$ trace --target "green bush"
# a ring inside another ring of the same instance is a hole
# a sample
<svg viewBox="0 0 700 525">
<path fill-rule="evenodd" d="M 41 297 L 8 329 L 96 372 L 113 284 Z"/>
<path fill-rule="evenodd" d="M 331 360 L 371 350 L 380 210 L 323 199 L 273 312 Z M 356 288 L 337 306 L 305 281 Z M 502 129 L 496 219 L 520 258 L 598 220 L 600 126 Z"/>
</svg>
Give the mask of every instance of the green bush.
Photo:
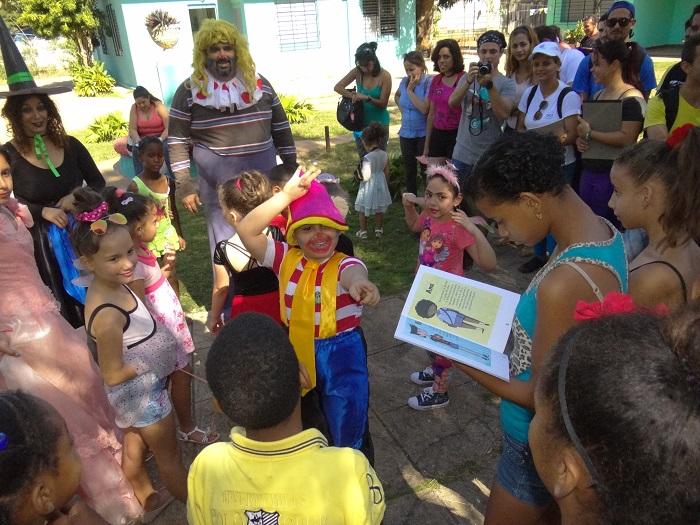
<svg viewBox="0 0 700 525">
<path fill-rule="evenodd" d="M 94 97 L 101 94 L 110 94 L 115 84 L 114 78 L 107 72 L 103 62 L 96 62 L 91 66 L 84 66 L 74 62 L 70 67 L 71 75 L 73 79 L 75 92 L 80 96 L 89 97 Z"/>
<path fill-rule="evenodd" d="M 389 167 L 389 179 L 388 183 L 389 191 L 393 201 L 400 201 L 402 194 L 402 185 L 405 179 L 405 168 L 402 156 L 399 154 L 389 155 L 388 165 Z"/>
<path fill-rule="evenodd" d="M 564 39 L 567 43 L 573 45 L 581 41 L 585 36 L 583 21 L 578 21 L 575 27 L 566 31 Z"/>
<path fill-rule="evenodd" d="M 128 132 L 128 124 L 119 112 L 115 112 L 96 118 L 88 127 L 88 133 L 85 140 L 90 143 L 94 143 L 112 141 L 127 134 Z"/>
<path fill-rule="evenodd" d="M 284 109 L 290 124 L 298 124 L 307 122 L 313 110 L 313 106 L 309 103 L 305 101 L 299 101 L 296 97 L 289 95 L 279 94 L 278 97 Z"/>
</svg>

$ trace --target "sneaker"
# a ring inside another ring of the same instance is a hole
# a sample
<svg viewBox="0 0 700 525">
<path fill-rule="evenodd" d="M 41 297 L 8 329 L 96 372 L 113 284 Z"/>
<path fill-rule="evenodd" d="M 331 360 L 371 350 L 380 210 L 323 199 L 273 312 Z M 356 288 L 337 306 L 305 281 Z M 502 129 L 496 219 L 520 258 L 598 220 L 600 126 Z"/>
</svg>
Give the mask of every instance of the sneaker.
<svg viewBox="0 0 700 525">
<path fill-rule="evenodd" d="M 376 238 L 381 238 L 383 235 L 383 228 L 376 228 L 374 232 Z"/>
<path fill-rule="evenodd" d="M 367 239 L 368 237 L 368 235 L 367 230 L 358 230 L 355 235 L 359 239 Z"/>
<path fill-rule="evenodd" d="M 426 367 L 423 371 L 415 372 L 410 375 L 410 378 L 413 383 L 423 386 L 428 385 L 432 385 L 434 378 L 434 373 L 432 367 Z"/>
<path fill-rule="evenodd" d="M 446 407 L 449 403 L 449 397 L 447 393 L 434 392 L 431 386 L 424 390 L 421 394 L 409 398 L 408 403 L 409 407 L 420 411 L 436 409 Z"/>
<path fill-rule="evenodd" d="M 537 271 L 547 263 L 547 258 L 540 256 L 534 256 L 529 260 L 518 267 L 518 271 L 521 273 L 531 273 Z"/>
</svg>

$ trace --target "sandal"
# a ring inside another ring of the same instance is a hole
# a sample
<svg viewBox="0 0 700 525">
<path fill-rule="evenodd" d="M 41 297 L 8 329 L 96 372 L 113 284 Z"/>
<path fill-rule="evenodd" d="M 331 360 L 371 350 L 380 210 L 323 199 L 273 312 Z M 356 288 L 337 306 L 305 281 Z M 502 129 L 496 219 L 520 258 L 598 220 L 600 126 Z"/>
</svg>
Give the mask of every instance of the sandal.
<svg viewBox="0 0 700 525">
<path fill-rule="evenodd" d="M 358 230 L 355 235 L 359 239 L 367 239 L 368 237 L 368 235 L 367 230 Z"/>
<path fill-rule="evenodd" d="M 146 503 L 153 497 L 159 498 L 158 499 L 157 507 L 150 511 L 145 511 L 139 523 L 147 524 L 155 520 L 158 515 L 174 501 L 175 497 L 165 489 L 161 489 L 151 494 L 146 501 Z"/>
<path fill-rule="evenodd" d="M 210 432 L 210 429 L 204 430 L 195 425 L 194 429 L 186 433 L 180 430 L 177 430 L 177 435 L 179 440 L 185 442 L 192 443 L 200 445 L 207 445 L 218 441 L 219 437 L 219 432 Z M 203 439 L 201 440 L 192 439 L 192 435 L 196 433 L 200 433 L 203 435 Z"/>
<path fill-rule="evenodd" d="M 375 237 L 380 238 L 383 236 L 383 228 L 376 228 L 374 232 L 375 233 Z"/>
</svg>

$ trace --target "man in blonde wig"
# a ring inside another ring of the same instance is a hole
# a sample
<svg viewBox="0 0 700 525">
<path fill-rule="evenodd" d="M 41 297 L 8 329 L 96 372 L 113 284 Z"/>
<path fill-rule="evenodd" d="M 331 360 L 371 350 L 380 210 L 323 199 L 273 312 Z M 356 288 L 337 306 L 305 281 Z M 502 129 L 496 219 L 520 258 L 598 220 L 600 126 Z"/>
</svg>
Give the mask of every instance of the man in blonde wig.
<svg viewBox="0 0 700 525">
<path fill-rule="evenodd" d="M 206 211 L 211 254 L 217 242 L 231 237 L 235 231 L 223 218 L 217 195 L 217 185 L 236 176 L 243 170 L 256 169 L 266 173 L 276 164 L 276 153 L 286 163 L 296 163 L 296 151 L 288 119 L 274 90 L 267 79 L 257 73 L 244 36 L 229 22 L 218 20 L 206 20 L 195 37 L 192 75 L 179 86 L 173 98 L 169 121 L 168 144 L 172 168 L 176 180 L 177 194 L 188 211 L 195 213 L 202 204 Z M 191 160 L 195 163 L 199 179 L 198 189 L 190 176 Z"/>
</svg>

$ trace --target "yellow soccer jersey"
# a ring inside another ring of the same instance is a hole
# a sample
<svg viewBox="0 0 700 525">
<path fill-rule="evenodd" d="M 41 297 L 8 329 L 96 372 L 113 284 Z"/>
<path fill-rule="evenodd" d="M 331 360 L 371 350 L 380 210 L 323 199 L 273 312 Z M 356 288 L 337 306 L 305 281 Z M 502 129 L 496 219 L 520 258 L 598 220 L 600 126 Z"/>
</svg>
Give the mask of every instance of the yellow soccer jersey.
<svg viewBox="0 0 700 525">
<path fill-rule="evenodd" d="M 318 430 L 310 429 L 280 441 L 260 442 L 246 438 L 244 429 L 237 427 L 231 431 L 231 442 L 213 444 L 206 447 L 196 458 L 189 471 L 187 509 L 189 525 L 372 525 L 381 523 L 385 509 L 384 492 L 378 477 L 361 452 L 348 448 L 328 447 L 327 441 Z"/>
<path fill-rule="evenodd" d="M 671 130 L 668 130 L 669 133 L 685 124 L 689 123 L 695 126 L 700 126 L 700 109 L 696 108 L 689 103 L 683 96 L 679 94 L 679 104 L 677 114 Z M 649 100 L 644 123 L 644 129 L 657 125 L 666 125 L 666 109 L 663 101 L 658 95 Z"/>
</svg>

